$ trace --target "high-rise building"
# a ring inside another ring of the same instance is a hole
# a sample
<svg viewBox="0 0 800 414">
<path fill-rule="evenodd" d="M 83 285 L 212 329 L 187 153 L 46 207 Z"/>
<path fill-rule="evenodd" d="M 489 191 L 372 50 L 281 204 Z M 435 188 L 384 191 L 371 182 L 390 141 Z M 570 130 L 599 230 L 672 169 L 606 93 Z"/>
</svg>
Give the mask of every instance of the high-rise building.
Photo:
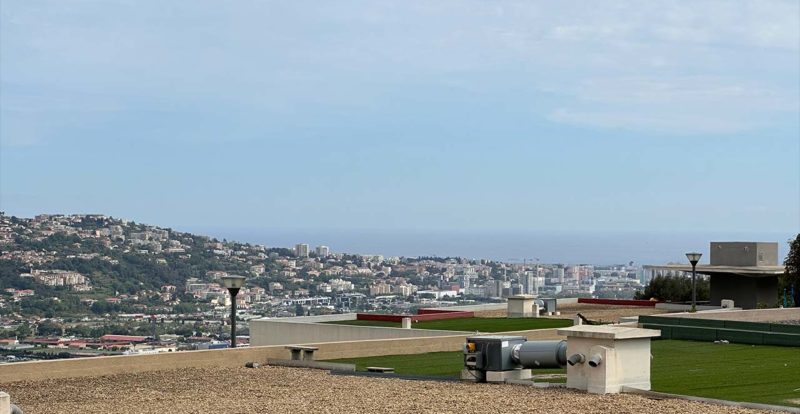
<svg viewBox="0 0 800 414">
<path fill-rule="evenodd" d="M 298 257 L 308 257 L 309 255 L 309 245 L 307 244 L 296 244 L 295 247 L 295 255 Z"/>
<path fill-rule="evenodd" d="M 538 290 L 536 284 L 534 272 L 526 271 L 522 277 L 522 283 L 523 287 L 522 292 L 524 294 L 534 294 L 532 295 L 538 294 Z"/>
<path fill-rule="evenodd" d="M 506 283 L 508 283 L 498 279 L 495 279 L 487 281 L 486 286 L 486 295 L 489 297 L 503 297 L 503 289 Z"/>
<path fill-rule="evenodd" d="M 315 251 L 317 256 L 321 258 L 329 257 L 330 253 L 330 248 L 327 246 L 321 245 L 316 247 Z"/>
<path fill-rule="evenodd" d="M 464 274 L 459 276 L 460 280 L 460 287 L 464 289 L 469 289 L 470 287 L 470 274 Z"/>
<path fill-rule="evenodd" d="M 564 283 L 565 275 L 565 271 L 563 267 L 554 267 L 553 270 L 553 279 L 557 280 L 559 284 L 563 284 Z"/>
</svg>

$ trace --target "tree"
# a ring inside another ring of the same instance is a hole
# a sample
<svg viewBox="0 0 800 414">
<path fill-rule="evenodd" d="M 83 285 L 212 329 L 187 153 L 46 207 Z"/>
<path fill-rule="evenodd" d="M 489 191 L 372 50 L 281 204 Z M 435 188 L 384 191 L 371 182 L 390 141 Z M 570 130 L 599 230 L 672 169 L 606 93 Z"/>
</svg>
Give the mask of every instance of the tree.
<svg viewBox="0 0 800 414">
<path fill-rule="evenodd" d="M 784 261 L 785 272 L 781 279 L 781 286 L 793 293 L 792 299 L 794 306 L 800 306 L 800 234 L 798 234 L 795 239 L 789 241 L 790 247 L 789 253 Z"/>
<path fill-rule="evenodd" d="M 43 336 L 61 336 L 62 332 L 62 325 L 58 324 L 51 321 L 44 321 L 38 324 L 37 331 L 38 335 Z"/>
<path fill-rule="evenodd" d="M 692 291 L 691 284 L 691 277 L 681 276 L 655 276 L 648 284 L 643 292 L 636 292 L 635 298 L 647 300 L 653 298 L 664 301 L 687 302 L 691 300 L 691 295 Z M 708 300 L 710 296 L 710 290 L 709 281 L 698 276 L 696 283 L 697 301 L 703 301 Z"/>
<path fill-rule="evenodd" d="M 31 336 L 33 332 L 31 328 L 27 322 L 24 323 L 19 325 L 16 330 L 16 335 L 20 338 L 26 338 Z"/>
</svg>

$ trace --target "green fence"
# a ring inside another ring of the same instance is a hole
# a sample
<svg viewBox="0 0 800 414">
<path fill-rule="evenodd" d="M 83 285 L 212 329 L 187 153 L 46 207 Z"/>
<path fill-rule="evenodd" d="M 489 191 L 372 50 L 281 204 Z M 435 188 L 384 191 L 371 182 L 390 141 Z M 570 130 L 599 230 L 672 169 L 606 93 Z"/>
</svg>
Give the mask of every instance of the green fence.
<svg viewBox="0 0 800 414">
<path fill-rule="evenodd" d="M 705 319 L 649 316 L 640 316 L 639 322 L 644 328 L 661 330 L 661 339 L 678 339 L 704 341 L 726 340 L 732 343 L 763 345 L 792 346 L 800 347 L 800 325 L 791 325 L 738 321 L 729 321 Z"/>
</svg>

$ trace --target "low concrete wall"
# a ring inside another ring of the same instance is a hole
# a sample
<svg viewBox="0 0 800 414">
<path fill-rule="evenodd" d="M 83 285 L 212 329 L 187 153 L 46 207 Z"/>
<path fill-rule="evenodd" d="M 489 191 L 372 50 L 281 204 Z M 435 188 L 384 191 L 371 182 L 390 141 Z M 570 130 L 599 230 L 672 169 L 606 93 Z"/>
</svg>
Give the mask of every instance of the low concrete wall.
<svg viewBox="0 0 800 414">
<path fill-rule="evenodd" d="M 439 336 L 450 336 L 460 333 L 456 331 L 411 329 L 341 325 L 332 324 L 300 323 L 289 320 L 267 319 L 250 321 L 250 342 L 252 346 L 285 345 L 318 342 L 343 342 L 382 339 L 430 337 Z"/>
<path fill-rule="evenodd" d="M 670 311 L 684 311 L 688 312 L 691 308 L 691 304 L 687 304 L 669 303 L 664 302 L 662 303 L 657 303 L 654 308 Z M 698 311 L 715 310 L 722 310 L 721 306 L 715 306 L 697 305 L 696 308 Z"/>
<path fill-rule="evenodd" d="M 578 298 L 577 303 L 594 304 L 610 305 L 621 306 L 636 306 L 651 307 L 655 307 L 658 302 L 646 300 L 620 299 L 606 299 L 584 298 Z"/>
<path fill-rule="evenodd" d="M 289 351 L 282 346 L 262 346 L 245 348 L 180 352 L 156 354 L 86 358 L 25 362 L 0 365 L 0 388 L 6 383 L 17 381 L 40 381 L 57 378 L 73 378 L 144 372 L 172 369 L 204 367 L 237 367 L 251 361 L 265 363 L 267 358 L 289 358 Z M 315 354 L 316 359 L 330 359 L 402 354 L 412 354 L 460 350 L 469 335 L 450 332 L 449 336 L 422 338 L 385 339 L 347 342 L 323 343 L 308 343 L 320 348 Z M 524 336 L 531 340 L 565 339 L 556 333 L 556 329 L 510 332 L 506 334 Z"/>
<path fill-rule="evenodd" d="M 478 304 L 474 305 L 464 305 L 456 306 L 440 307 L 432 308 L 430 309 L 445 310 L 470 311 L 481 311 L 502 310 L 506 309 L 507 303 L 504 302 L 502 303 Z"/>
<path fill-rule="evenodd" d="M 344 314 L 318 315 L 314 316 L 280 317 L 282 318 L 261 318 L 250 320 L 269 320 L 300 323 L 309 323 L 328 322 L 341 321 L 356 320 L 357 316 L 357 313 L 346 313 Z"/>
<path fill-rule="evenodd" d="M 736 321 L 757 322 L 771 322 L 793 320 L 800 320 L 800 308 L 774 308 L 772 309 L 740 310 L 726 310 L 722 309 L 693 313 L 686 312 L 684 313 L 674 313 L 658 315 L 664 317 L 671 317 L 701 319 L 724 320 Z"/>
<path fill-rule="evenodd" d="M 381 321 L 401 323 L 404 318 L 411 318 L 413 322 L 453 319 L 467 318 L 471 318 L 475 316 L 474 312 L 470 311 L 457 311 L 432 309 L 424 310 L 420 309 L 416 315 L 381 314 L 373 313 L 361 313 L 357 314 L 357 320 Z"/>
</svg>

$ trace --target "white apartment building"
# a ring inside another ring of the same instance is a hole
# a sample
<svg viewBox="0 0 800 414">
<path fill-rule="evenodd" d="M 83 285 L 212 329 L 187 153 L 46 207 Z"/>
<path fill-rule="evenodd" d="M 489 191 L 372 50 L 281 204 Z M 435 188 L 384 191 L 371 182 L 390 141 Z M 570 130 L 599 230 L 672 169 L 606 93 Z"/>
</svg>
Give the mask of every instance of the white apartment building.
<svg viewBox="0 0 800 414">
<path fill-rule="evenodd" d="M 309 245 L 307 244 L 296 244 L 295 247 L 295 255 L 298 257 L 308 257 L 309 255 Z"/>
<path fill-rule="evenodd" d="M 327 246 L 321 245 L 316 247 L 315 251 L 317 256 L 321 258 L 325 258 L 329 256 L 330 254 L 330 248 Z"/>
</svg>

